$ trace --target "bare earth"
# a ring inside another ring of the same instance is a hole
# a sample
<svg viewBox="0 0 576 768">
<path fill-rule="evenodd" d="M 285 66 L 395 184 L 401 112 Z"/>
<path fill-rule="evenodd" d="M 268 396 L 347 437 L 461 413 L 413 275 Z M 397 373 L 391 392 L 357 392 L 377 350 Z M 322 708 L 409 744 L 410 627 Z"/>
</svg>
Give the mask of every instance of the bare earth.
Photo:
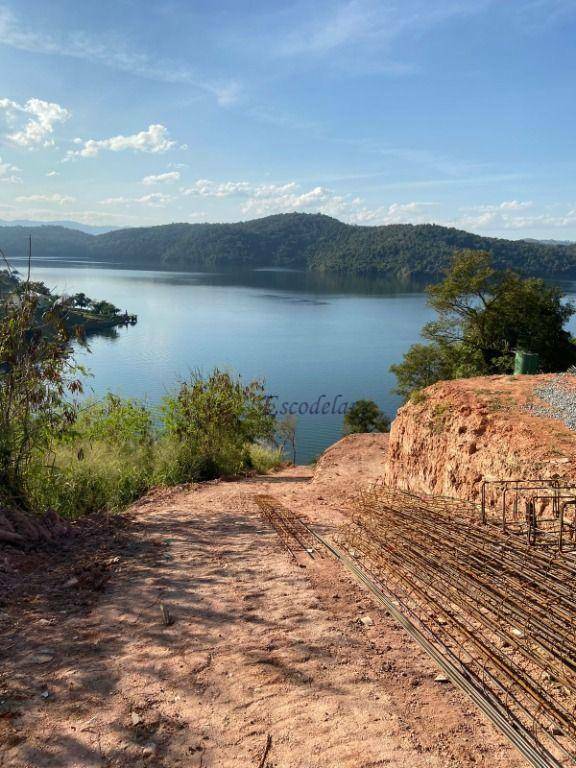
<svg viewBox="0 0 576 768">
<path fill-rule="evenodd" d="M 336 445 L 323 457 L 314 480 L 310 468 L 294 467 L 276 475 L 237 482 L 207 484 L 171 492 L 157 492 L 136 505 L 129 516 L 92 535 L 90 546 L 44 557 L 43 561 L 10 560 L 11 566 L 30 571 L 26 585 L 13 585 L 0 606 L 0 767 L 79 768 L 122 766 L 245 768 L 343 768 L 473 766 L 512 768 L 525 764 L 464 697 L 448 683 L 435 681 L 438 672 L 424 654 L 337 564 L 325 557 L 300 567 L 282 547 L 274 531 L 261 521 L 253 495 L 269 493 L 328 533 L 345 520 L 347 504 L 358 486 L 379 476 L 386 444 L 384 437 L 358 436 Z M 162 620 L 161 602 L 175 620 L 167 627 Z M 369 615 L 374 624 L 366 626 L 357 619 Z"/>
</svg>

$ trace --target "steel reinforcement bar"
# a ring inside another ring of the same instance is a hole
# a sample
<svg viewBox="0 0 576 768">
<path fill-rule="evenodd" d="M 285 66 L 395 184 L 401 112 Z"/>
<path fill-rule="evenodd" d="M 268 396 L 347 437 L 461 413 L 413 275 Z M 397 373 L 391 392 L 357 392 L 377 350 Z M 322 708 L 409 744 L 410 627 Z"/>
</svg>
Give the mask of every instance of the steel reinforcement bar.
<svg viewBox="0 0 576 768">
<path fill-rule="evenodd" d="M 574 559 L 556 554 L 552 557 L 533 549 L 523 540 L 463 516 L 455 504 L 451 505 L 380 487 L 360 499 L 351 524 L 344 528 L 339 539 L 359 566 L 375 575 L 435 637 L 481 680 L 485 689 L 507 703 L 507 709 L 549 753 L 566 765 L 576 763 L 576 568 Z"/>
<path fill-rule="evenodd" d="M 536 768 L 558 768 L 576 764 L 576 631 L 575 561 L 536 551 L 492 526 L 481 525 L 473 507 L 447 499 L 429 499 L 380 487 L 360 498 L 352 522 L 341 530 L 337 545 L 319 534 L 305 521 L 270 496 L 254 497 L 259 509 L 297 561 L 298 551 L 310 556 L 327 549 L 359 580 L 438 664 L 455 685 L 460 687 Z"/>
<path fill-rule="evenodd" d="M 366 571 L 350 558 L 336 545 L 327 540 L 319 534 L 311 530 L 317 541 L 321 544 L 348 569 L 353 576 L 371 592 L 373 596 L 420 646 L 445 674 L 455 686 L 462 690 L 507 739 L 512 743 L 531 765 L 537 768 L 564 768 L 564 764 L 548 751 L 507 707 L 499 698 L 490 692 L 480 678 L 476 677 L 448 647 L 444 647 L 437 636 L 422 627 L 418 618 L 412 615 L 411 610 Z"/>
<path fill-rule="evenodd" d="M 316 548 L 316 542 L 301 518 L 293 514 L 271 496 L 263 494 L 253 496 L 255 502 L 258 507 L 263 518 L 274 528 L 284 545 L 297 563 L 298 561 L 298 553 L 302 553 L 311 559 L 314 559 Z"/>
</svg>

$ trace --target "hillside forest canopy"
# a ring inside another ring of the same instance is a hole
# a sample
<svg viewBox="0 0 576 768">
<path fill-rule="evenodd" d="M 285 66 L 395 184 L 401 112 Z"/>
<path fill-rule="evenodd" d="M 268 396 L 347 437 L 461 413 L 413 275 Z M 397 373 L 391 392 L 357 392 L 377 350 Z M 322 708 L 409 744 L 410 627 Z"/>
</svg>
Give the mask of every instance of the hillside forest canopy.
<svg viewBox="0 0 576 768">
<path fill-rule="evenodd" d="M 576 277 L 576 245 L 490 238 L 435 224 L 370 226 L 349 225 L 322 214 L 287 213 L 244 222 L 219 224 L 191 224 L 179 223 L 150 227 L 122 229 L 96 235 L 58 226 L 20 227 L 0 226 L 0 247 L 13 256 L 23 253 L 29 234 L 33 235 L 35 257 L 66 260 L 70 258 L 101 261 L 119 265 L 174 268 L 229 268 L 286 267 L 324 272 L 382 276 L 405 280 L 438 278 L 448 266 L 456 250 L 490 251 L 496 269 L 512 269 L 524 275 L 566 277 Z"/>
</svg>

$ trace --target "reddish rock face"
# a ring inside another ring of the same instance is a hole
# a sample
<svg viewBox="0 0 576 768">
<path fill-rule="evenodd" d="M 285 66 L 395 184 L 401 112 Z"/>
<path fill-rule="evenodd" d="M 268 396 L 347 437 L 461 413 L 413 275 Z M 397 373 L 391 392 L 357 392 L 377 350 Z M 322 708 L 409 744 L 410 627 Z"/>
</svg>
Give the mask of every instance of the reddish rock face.
<svg viewBox="0 0 576 768">
<path fill-rule="evenodd" d="M 512 479 L 563 478 L 576 483 L 576 433 L 569 429 L 558 419 L 535 415 L 526 410 L 527 404 L 545 405 L 533 392 L 550 379 L 551 375 L 535 376 L 494 376 L 438 383 L 427 389 L 401 408 L 391 430 L 385 480 L 388 485 L 419 493 L 448 496 L 479 502 L 482 480 Z"/>
</svg>

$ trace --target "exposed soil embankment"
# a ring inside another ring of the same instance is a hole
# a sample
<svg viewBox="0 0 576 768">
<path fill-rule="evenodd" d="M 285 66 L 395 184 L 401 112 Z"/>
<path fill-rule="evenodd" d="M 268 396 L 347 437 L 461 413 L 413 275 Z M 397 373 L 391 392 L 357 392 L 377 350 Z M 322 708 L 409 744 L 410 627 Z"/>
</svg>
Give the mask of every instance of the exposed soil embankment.
<svg viewBox="0 0 576 768">
<path fill-rule="evenodd" d="M 438 383 L 423 391 L 418 397 L 401 408 L 391 430 L 388 457 L 384 472 L 385 480 L 390 486 L 422 493 L 448 496 L 477 501 L 480 497 L 482 481 L 501 479 L 576 478 L 576 434 L 549 410 L 549 405 L 538 396 L 537 391 L 558 379 L 551 375 L 537 376 L 494 376 Z M 576 376 L 564 376 L 560 385 L 565 389 L 576 388 Z"/>
</svg>

